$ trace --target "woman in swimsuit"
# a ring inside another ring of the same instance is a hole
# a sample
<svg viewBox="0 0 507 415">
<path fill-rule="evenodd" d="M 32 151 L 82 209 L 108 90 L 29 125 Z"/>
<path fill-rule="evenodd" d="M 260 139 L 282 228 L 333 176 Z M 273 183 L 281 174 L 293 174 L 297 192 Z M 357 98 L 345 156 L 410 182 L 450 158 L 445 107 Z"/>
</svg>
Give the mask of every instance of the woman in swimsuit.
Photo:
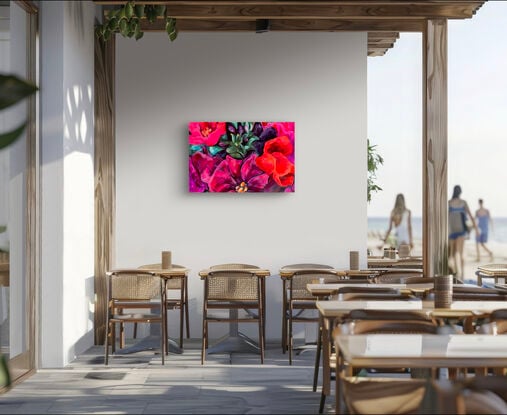
<svg viewBox="0 0 507 415">
<path fill-rule="evenodd" d="M 479 247 L 482 246 L 485 251 L 489 254 L 490 260 L 493 260 L 493 254 L 491 250 L 487 248 L 485 244 L 488 240 L 488 234 L 489 226 L 492 222 L 490 211 L 484 207 L 483 203 L 483 199 L 479 199 L 479 209 L 475 213 L 475 217 L 480 231 L 480 235 L 476 235 L 476 242 L 477 262 L 481 261 L 480 260 L 480 251 Z"/>
<path fill-rule="evenodd" d="M 453 190 L 452 198 L 448 202 L 449 210 L 448 220 L 449 226 L 449 242 L 450 258 L 453 262 L 454 268 L 458 277 L 462 277 L 464 268 L 464 256 L 463 258 L 464 243 L 465 239 L 469 232 L 466 225 L 467 217 L 469 217 L 478 236 L 480 234 L 475 220 L 471 213 L 466 201 L 460 198 L 461 193 L 462 191 L 460 186 L 456 185 Z M 459 257 L 460 268 L 458 270 L 458 257 Z"/>
<path fill-rule="evenodd" d="M 391 211 L 389 227 L 383 240 L 385 242 L 386 242 L 393 227 L 395 228 L 396 244 L 397 249 L 401 244 L 408 244 L 412 250 L 413 246 L 411 215 L 411 210 L 406 208 L 404 195 L 400 193 L 396 197 L 395 204 L 393 210 Z"/>
</svg>

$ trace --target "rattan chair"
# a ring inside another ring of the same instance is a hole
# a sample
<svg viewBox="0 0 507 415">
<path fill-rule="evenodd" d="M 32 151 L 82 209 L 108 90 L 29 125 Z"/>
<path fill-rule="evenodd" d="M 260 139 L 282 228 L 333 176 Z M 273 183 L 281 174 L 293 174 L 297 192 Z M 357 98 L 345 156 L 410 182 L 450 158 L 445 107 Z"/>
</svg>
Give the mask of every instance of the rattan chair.
<svg viewBox="0 0 507 415">
<path fill-rule="evenodd" d="M 183 339 L 184 325 L 186 330 L 186 338 L 190 339 L 188 302 L 188 279 L 185 274 L 185 277 L 168 279 L 164 282 L 167 290 L 166 295 L 166 310 L 179 310 L 179 323 L 180 327 L 179 334 L 179 347 L 183 349 Z M 156 264 L 143 265 L 138 269 L 153 269 L 162 268 L 160 263 Z M 172 264 L 171 268 L 178 268 L 182 269 L 186 267 L 180 265 Z M 137 323 L 134 327 L 133 337 L 136 338 L 137 332 Z M 168 345 L 166 345 L 166 349 L 168 350 Z"/>
<path fill-rule="evenodd" d="M 293 273 L 291 277 L 286 279 L 283 284 L 282 317 L 282 349 L 284 353 L 288 348 L 289 360 L 289 364 L 292 364 L 292 358 L 294 345 L 293 332 L 293 323 L 299 323 L 318 322 L 320 317 L 315 313 L 317 297 L 312 296 L 307 289 L 307 285 L 316 281 L 323 279 L 325 283 L 329 283 L 338 282 L 342 280 L 328 265 L 321 265 L 320 268 L 315 268 L 315 264 L 307 264 L 308 270 L 302 267 Z M 313 311 L 311 315 L 305 314 L 309 309 Z M 295 264 L 284 268 L 292 267 L 296 268 Z M 319 345 L 320 333 L 317 342 Z"/>
<path fill-rule="evenodd" d="M 357 334 L 389 333 L 412 334 L 436 334 L 440 331 L 437 323 L 422 313 L 416 312 L 401 312 L 378 310 L 352 310 L 348 316 L 338 322 L 332 333 L 333 339 L 342 334 L 352 335 Z M 343 364 L 340 356 L 334 353 L 331 359 L 331 372 L 343 379 L 346 390 L 344 394 L 347 407 L 355 414 L 355 399 L 368 400 L 367 393 L 375 394 L 378 399 L 379 388 L 387 392 L 388 382 L 394 379 L 377 378 L 370 384 L 350 381 L 353 374 L 351 368 L 343 369 L 342 373 L 336 374 L 337 368 L 343 368 Z M 422 380 L 417 380 L 399 383 L 399 379 L 390 385 L 397 385 L 393 388 L 389 388 L 393 396 L 401 394 L 406 385 L 407 391 L 403 393 L 409 394 L 410 408 L 417 409 L 421 402 L 424 394 L 424 388 L 420 390 Z M 381 407 L 375 406 L 375 399 L 373 399 L 368 411 L 362 413 L 394 413 L 392 407 Z M 326 396 L 323 392 L 320 401 L 319 413 L 323 412 Z M 375 388 L 375 384 L 382 385 Z"/>
<path fill-rule="evenodd" d="M 163 280 L 153 272 L 136 269 L 126 269 L 124 270 L 114 270 L 106 273 L 107 285 L 107 305 L 106 324 L 107 332 L 105 342 L 105 364 L 108 365 L 109 359 L 109 342 L 111 346 L 111 351 L 115 354 L 116 342 L 116 324 L 120 325 L 123 330 L 124 323 L 140 323 L 161 324 L 161 348 L 162 364 L 165 364 L 166 344 L 166 329 L 164 308 L 165 294 L 163 288 Z M 133 313 L 125 311 L 135 310 Z"/>
<path fill-rule="evenodd" d="M 265 303 L 262 279 L 247 269 L 259 269 L 257 266 L 245 264 L 223 264 L 210 267 L 211 271 L 204 278 L 204 293 L 201 362 L 204 365 L 209 341 L 208 336 L 208 323 L 257 323 L 259 330 L 259 343 L 261 362 L 264 363 L 265 337 L 264 319 L 265 315 L 264 309 Z M 229 311 L 228 318 L 221 315 L 214 315 L 213 311 Z M 246 310 L 246 316 L 239 315 L 239 310 Z"/>
<path fill-rule="evenodd" d="M 406 283 L 407 278 L 417 277 L 421 277 L 422 273 L 416 270 L 412 271 L 402 270 L 394 270 L 394 269 L 383 273 L 375 277 L 375 283 L 384 283 L 388 284 L 391 283 Z"/>
</svg>

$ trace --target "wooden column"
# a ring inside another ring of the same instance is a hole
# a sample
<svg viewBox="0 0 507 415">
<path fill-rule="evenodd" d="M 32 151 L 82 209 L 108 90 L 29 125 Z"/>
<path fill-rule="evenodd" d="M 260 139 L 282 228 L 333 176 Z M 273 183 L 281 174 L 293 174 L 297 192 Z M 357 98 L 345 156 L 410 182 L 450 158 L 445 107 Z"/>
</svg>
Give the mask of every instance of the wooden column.
<svg viewBox="0 0 507 415">
<path fill-rule="evenodd" d="M 95 83 L 94 88 L 95 104 L 95 128 L 94 132 L 95 144 L 94 156 L 95 160 L 95 277 L 94 281 L 95 291 L 95 305 L 94 324 L 95 344 L 103 344 L 105 339 L 106 291 L 105 272 L 111 268 L 114 261 L 114 223 L 115 201 L 115 107 L 114 102 L 115 41 L 114 36 L 105 43 L 95 38 Z"/>
<path fill-rule="evenodd" d="M 447 185 L 447 63 L 447 19 L 429 19 L 423 33 L 423 186 L 424 190 L 423 201 L 423 242 L 424 274 L 431 277 L 438 274 L 448 274 L 448 208 Z"/>
</svg>

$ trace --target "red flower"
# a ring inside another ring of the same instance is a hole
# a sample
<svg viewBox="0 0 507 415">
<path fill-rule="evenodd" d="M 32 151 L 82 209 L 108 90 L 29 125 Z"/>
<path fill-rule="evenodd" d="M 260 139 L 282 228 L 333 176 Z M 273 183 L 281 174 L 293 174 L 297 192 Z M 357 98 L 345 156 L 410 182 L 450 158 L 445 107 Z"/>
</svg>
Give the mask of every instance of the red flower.
<svg viewBox="0 0 507 415">
<path fill-rule="evenodd" d="M 225 122 L 190 122 L 189 125 L 189 145 L 199 145 L 203 144 L 207 146 L 212 146 L 216 145 L 222 135 L 226 133 L 226 126 Z"/>
<path fill-rule="evenodd" d="M 291 140 L 286 136 L 278 136 L 266 142 L 264 148 L 264 153 L 256 159 L 256 165 L 263 171 L 272 176 L 274 181 L 280 186 L 284 187 L 292 185 L 294 182 L 294 164 L 290 161 L 288 157 L 293 155 L 293 146 Z"/>
</svg>

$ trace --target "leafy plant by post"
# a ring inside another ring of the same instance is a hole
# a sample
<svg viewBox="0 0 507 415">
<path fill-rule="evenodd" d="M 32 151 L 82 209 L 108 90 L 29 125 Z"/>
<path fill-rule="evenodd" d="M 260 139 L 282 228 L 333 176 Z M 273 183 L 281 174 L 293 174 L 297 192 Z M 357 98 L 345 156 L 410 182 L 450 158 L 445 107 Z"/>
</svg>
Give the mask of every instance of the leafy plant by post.
<svg viewBox="0 0 507 415">
<path fill-rule="evenodd" d="M 369 140 L 367 140 L 368 164 L 367 190 L 367 201 L 370 202 L 371 201 L 372 193 L 374 193 L 382 190 L 382 188 L 376 184 L 376 173 L 380 165 L 382 165 L 384 161 L 382 155 L 378 154 L 376 145 L 371 145 Z"/>
<path fill-rule="evenodd" d="M 8 75 L 0 74 L 0 111 L 11 106 L 26 98 L 36 92 L 38 88 L 34 85 L 13 75 Z M 21 135 L 27 124 L 27 120 L 13 130 L 4 133 L 0 133 L 0 149 L 8 146 L 17 140 Z"/>
<path fill-rule="evenodd" d="M 153 24 L 159 18 L 165 18 L 165 29 L 171 41 L 175 40 L 177 36 L 176 21 L 175 19 L 167 15 L 167 9 L 165 5 L 157 4 L 138 4 L 131 1 L 120 7 L 109 10 L 107 14 L 104 18 L 103 24 L 96 25 L 96 36 L 106 41 L 115 33 L 119 33 L 124 37 L 130 38 L 134 37 L 136 41 L 143 37 L 144 33 L 141 28 L 141 22 L 143 18 Z"/>
</svg>

